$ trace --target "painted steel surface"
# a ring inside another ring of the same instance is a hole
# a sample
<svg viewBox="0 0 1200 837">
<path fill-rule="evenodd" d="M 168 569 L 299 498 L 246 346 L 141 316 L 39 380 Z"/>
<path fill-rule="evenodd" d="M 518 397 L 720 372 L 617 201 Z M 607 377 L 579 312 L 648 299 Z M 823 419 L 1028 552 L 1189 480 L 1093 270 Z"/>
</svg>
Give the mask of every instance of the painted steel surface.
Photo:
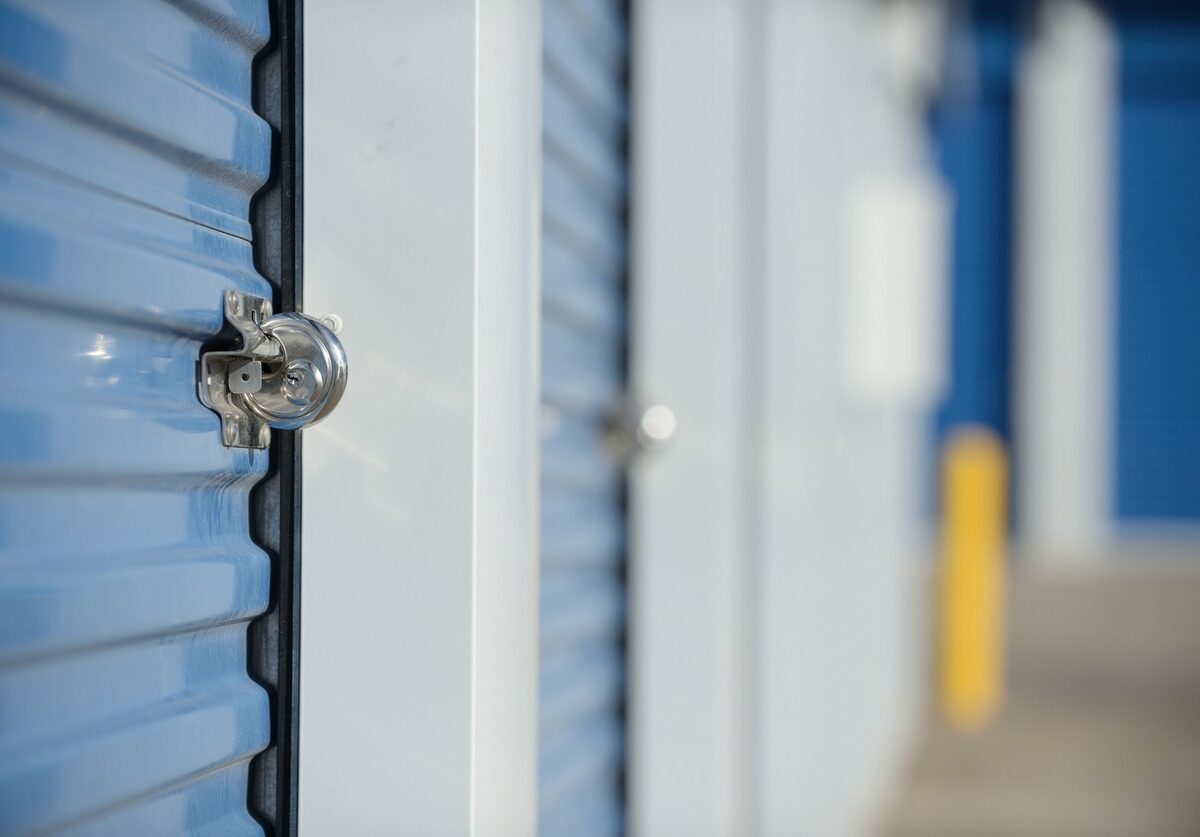
<svg viewBox="0 0 1200 837">
<path fill-rule="evenodd" d="M 1116 499 L 1116 515 L 1123 522 L 1195 524 L 1200 518 L 1200 377 L 1196 373 L 1200 351 L 1200 157 L 1200 12 L 1188 5 L 1137 4 L 1118 15 L 1119 73 L 1117 193 Z"/>
<path fill-rule="evenodd" d="M 617 412 L 624 390 L 626 238 L 627 27 L 620 2 L 544 2 L 544 86 L 542 370 L 541 637 L 539 748 L 539 831 L 544 835 L 614 834 L 623 831 L 625 547 L 622 470 L 605 442 L 605 422 Z"/>
<path fill-rule="evenodd" d="M 270 168 L 270 130 L 250 107 L 251 61 L 270 34 L 267 5 L 260 0 L 210 0 L 203 2 L 8 0 L 0 4 L 0 349 L 3 353 L 0 419 L 0 833 L 259 833 L 246 804 L 248 764 L 270 737 L 267 693 L 247 675 L 246 624 L 269 605 L 270 560 L 250 539 L 248 493 L 267 468 L 267 452 L 222 447 L 218 418 L 197 400 L 195 365 L 201 345 L 221 328 L 223 292 L 229 287 L 269 297 L 271 288 L 254 270 L 248 207 Z"/>
</svg>

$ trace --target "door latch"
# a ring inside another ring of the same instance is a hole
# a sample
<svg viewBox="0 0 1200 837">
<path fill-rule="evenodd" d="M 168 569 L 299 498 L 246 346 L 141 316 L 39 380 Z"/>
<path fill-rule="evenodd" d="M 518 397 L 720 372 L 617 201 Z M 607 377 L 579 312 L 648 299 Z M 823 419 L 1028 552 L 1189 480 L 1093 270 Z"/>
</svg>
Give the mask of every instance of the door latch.
<svg viewBox="0 0 1200 837">
<path fill-rule="evenodd" d="M 643 405 L 635 396 L 628 395 L 615 411 L 609 415 L 605 423 L 605 441 L 608 449 L 618 462 L 626 466 L 640 454 L 656 451 L 666 446 L 675 434 L 677 426 L 677 420 L 674 412 L 664 404 Z"/>
<path fill-rule="evenodd" d="M 224 294 L 225 321 L 237 332 L 242 346 L 227 350 L 203 352 L 199 364 L 199 396 L 202 402 L 221 417 L 221 439 L 224 446 L 264 449 L 270 445 L 270 428 L 299 429 L 321 420 L 336 406 L 345 388 L 348 370 L 344 348 L 332 329 L 314 317 L 293 311 L 273 315 L 270 302 L 262 297 L 230 290 Z"/>
</svg>

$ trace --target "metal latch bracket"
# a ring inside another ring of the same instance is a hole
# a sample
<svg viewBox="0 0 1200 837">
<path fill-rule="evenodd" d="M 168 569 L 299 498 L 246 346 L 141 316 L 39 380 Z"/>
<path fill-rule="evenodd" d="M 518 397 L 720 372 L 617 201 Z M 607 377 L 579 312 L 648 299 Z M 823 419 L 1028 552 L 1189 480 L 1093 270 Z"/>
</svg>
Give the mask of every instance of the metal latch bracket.
<svg viewBox="0 0 1200 837">
<path fill-rule="evenodd" d="M 242 346 L 231 350 L 204 352 L 200 359 L 200 400 L 221 417 L 221 438 L 224 446 L 263 449 L 270 445 L 270 426 L 265 418 L 247 408 L 246 397 L 261 391 L 263 361 L 282 361 L 278 345 L 262 330 L 262 324 L 272 316 L 271 302 L 261 297 L 230 290 L 224 294 L 224 312 L 226 322 L 234 327 L 240 337 Z"/>
<path fill-rule="evenodd" d="M 331 317 L 325 322 L 297 311 L 273 315 L 269 300 L 229 289 L 224 296 L 224 316 L 242 345 L 226 350 L 202 352 L 199 364 L 198 387 L 200 400 L 221 417 L 221 442 L 228 447 L 263 449 L 269 447 L 272 428 L 297 430 L 321 420 L 336 406 L 344 390 L 348 373 L 345 351 L 330 324 L 340 324 L 339 318 Z"/>
</svg>

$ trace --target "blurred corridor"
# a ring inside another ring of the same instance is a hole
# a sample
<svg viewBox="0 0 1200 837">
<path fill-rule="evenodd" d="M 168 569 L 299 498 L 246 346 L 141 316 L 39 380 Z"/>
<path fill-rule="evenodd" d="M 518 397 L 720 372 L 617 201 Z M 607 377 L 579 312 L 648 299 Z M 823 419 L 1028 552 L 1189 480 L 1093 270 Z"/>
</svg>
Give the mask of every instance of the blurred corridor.
<svg viewBox="0 0 1200 837">
<path fill-rule="evenodd" d="M 1193 837 L 1200 832 L 1200 592 L 1200 571 L 1177 561 L 1157 563 L 1141 555 L 1129 555 L 1121 567 L 1104 572 L 1071 573 L 1016 572 L 1011 579 L 1009 619 L 1009 695 L 994 724 L 974 734 L 960 734 L 931 719 L 883 819 L 880 837 Z"/>
<path fill-rule="evenodd" d="M 425 3 L 328 0 L 0 0 L 0 349 L 0 703 L 0 834 L 530 837 L 1200 837 L 1200 0 L 467 0 Z"/>
</svg>

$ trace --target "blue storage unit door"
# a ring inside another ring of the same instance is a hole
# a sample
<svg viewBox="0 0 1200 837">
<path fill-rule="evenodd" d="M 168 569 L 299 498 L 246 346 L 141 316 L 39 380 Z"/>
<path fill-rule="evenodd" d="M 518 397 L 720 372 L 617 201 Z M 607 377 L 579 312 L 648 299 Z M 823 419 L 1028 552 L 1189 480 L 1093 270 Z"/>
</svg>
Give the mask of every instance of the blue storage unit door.
<svg viewBox="0 0 1200 837">
<path fill-rule="evenodd" d="M 1118 128 L 1118 198 L 1116 426 L 1117 515 L 1121 521 L 1200 523 L 1200 11 L 1194 4 L 1128 3 L 1118 14 L 1120 73 Z"/>
<path fill-rule="evenodd" d="M 952 32 L 946 94 L 934 111 L 934 129 L 940 167 L 953 193 L 954 210 L 952 239 L 950 379 L 947 397 L 938 416 L 939 437 L 958 425 L 973 424 L 988 426 L 1007 438 L 1009 431 L 1012 169 L 1012 88 L 1016 33 L 1012 9 L 1002 3 L 981 3 Z"/>
<path fill-rule="evenodd" d="M 250 761 L 270 740 L 269 696 L 248 674 L 247 623 L 268 607 L 271 578 L 269 557 L 251 539 L 249 491 L 268 469 L 267 452 L 221 446 L 218 419 L 197 398 L 196 364 L 201 345 L 222 329 L 222 294 L 231 288 L 271 297 L 252 260 L 250 203 L 270 171 L 271 131 L 251 108 L 252 61 L 270 35 L 266 0 L 104 0 L 5 0 L 0 3 L 0 491 L 0 834 L 58 831 L 117 835 L 261 833 L 247 803 Z"/>
<path fill-rule="evenodd" d="M 613 0 L 546 0 L 544 7 L 544 95 L 542 367 L 542 531 L 540 721 L 540 833 L 546 835 L 617 834 L 623 830 L 624 688 L 624 629 L 625 621 L 623 472 L 606 439 L 606 427 L 619 408 L 624 388 L 626 241 L 627 28 L 622 4 Z"/>
</svg>

